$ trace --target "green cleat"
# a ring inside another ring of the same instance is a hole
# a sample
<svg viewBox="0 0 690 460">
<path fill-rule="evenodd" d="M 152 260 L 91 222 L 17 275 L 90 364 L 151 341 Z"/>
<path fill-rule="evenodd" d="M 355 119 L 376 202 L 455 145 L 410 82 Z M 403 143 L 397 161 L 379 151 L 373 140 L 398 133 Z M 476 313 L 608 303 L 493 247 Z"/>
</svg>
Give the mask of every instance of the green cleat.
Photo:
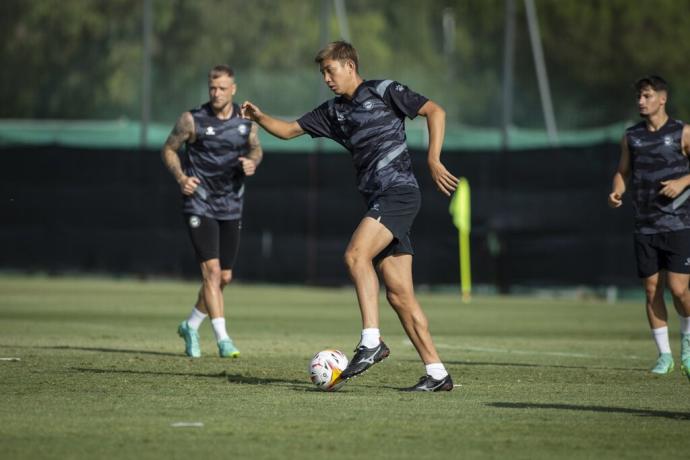
<svg viewBox="0 0 690 460">
<path fill-rule="evenodd" d="M 690 380 L 690 334 L 681 334 L 681 370 L 684 375 Z"/>
<path fill-rule="evenodd" d="M 195 358 L 199 358 L 201 354 L 199 342 L 199 335 L 197 330 L 193 329 L 188 325 L 187 321 L 183 321 L 178 328 L 178 335 L 184 339 L 185 343 L 185 354 L 190 357 Z"/>
<path fill-rule="evenodd" d="M 651 370 L 652 373 L 657 374 L 668 374 L 672 372 L 674 368 L 674 362 L 671 353 L 661 353 L 658 358 L 655 365 Z"/>
<path fill-rule="evenodd" d="M 219 356 L 225 358 L 229 357 L 234 358 L 239 358 L 240 352 L 235 346 L 233 342 L 230 338 L 222 339 L 222 340 L 218 342 Z"/>
</svg>

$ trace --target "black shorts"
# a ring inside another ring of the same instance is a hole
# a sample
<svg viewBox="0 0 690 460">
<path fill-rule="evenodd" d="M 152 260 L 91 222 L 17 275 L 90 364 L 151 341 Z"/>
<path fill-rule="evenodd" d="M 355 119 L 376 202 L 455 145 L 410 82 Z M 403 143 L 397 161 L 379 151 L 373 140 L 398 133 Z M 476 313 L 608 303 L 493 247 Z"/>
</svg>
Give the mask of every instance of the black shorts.
<svg viewBox="0 0 690 460">
<path fill-rule="evenodd" d="M 653 234 L 634 234 L 634 241 L 638 275 L 641 278 L 646 278 L 664 270 L 675 273 L 690 274 L 690 230 L 682 230 L 678 231 Z"/>
<path fill-rule="evenodd" d="M 365 216 L 374 218 L 390 230 L 394 237 L 393 241 L 374 258 L 375 263 L 390 255 L 397 254 L 409 254 L 414 255 L 410 234 L 411 227 L 421 205 L 421 194 L 418 188 L 410 186 L 401 186 L 391 188 L 369 201 L 369 208 Z"/>
<path fill-rule="evenodd" d="M 222 270 L 231 270 L 234 265 L 239 246 L 241 223 L 241 219 L 231 220 L 217 220 L 212 218 L 201 216 L 185 214 L 185 218 L 191 241 L 196 253 L 197 260 L 201 263 L 211 259 L 220 259 L 220 265 Z"/>
</svg>

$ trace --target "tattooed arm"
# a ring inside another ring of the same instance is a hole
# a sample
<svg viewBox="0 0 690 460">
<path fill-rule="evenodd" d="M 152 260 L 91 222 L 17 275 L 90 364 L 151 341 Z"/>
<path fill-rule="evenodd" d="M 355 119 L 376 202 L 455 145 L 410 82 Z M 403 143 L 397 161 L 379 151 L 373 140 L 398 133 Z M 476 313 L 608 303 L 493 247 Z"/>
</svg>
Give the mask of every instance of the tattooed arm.
<svg viewBox="0 0 690 460">
<path fill-rule="evenodd" d="M 185 142 L 194 140 L 194 123 L 193 118 L 190 112 L 185 112 L 180 116 L 165 143 L 161 152 L 161 156 L 164 163 L 179 185 L 183 194 L 188 195 L 193 194 L 200 181 L 195 177 L 190 177 L 186 176 L 182 169 L 178 151 Z"/>
</svg>

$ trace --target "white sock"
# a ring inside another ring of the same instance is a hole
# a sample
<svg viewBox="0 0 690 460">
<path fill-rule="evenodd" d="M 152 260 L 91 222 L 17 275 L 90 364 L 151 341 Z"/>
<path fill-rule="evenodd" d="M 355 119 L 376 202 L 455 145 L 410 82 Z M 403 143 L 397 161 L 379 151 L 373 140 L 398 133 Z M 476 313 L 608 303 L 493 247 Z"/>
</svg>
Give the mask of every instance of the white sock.
<svg viewBox="0 0 690 460">
<path fill-rule="evenodd" d="M 362 331 L 360 344 L 368 348 L 372 348 L 378 346 L 380 342 L 380 330 L 377 328 L 366 328 L 362 330 Z"/>
<path fill-rule="evenodd" d="M 425 365 L 426 370 L 426 374 L 431 376 L 434 380 L 441 380 L 446 377 L 448 373 L 442 363 L 433 363 Z"/>
<path fill-rule="evenodd" d="M 189 316 L 186 321 L 191 329 L 197 330 L 208 315 L 199 311 L 195 306 L 191 312 Z"/>
<path fill-rule="evenodd" d="M 680 316 L 681 331 L 682 332 L 680 333 L 685 335 L 690 334 L 690 317 L 686 317 Z"/>
<path fill-rule="evenodd" d="M 651 330 L 654 340 L 658 349 L 659 353 L 671 353 L 668 332 L 668 327 L 667 326 Z"/>
<path fill-rule="evenodd" d="M 217 342 L 229 338 L 228 334 L 226 330 L 226 322 L 224 317 L 218 317 L 220 318 L 215 318 L 211 320 L 212 325 L 215 336 Z"/>
</svg>

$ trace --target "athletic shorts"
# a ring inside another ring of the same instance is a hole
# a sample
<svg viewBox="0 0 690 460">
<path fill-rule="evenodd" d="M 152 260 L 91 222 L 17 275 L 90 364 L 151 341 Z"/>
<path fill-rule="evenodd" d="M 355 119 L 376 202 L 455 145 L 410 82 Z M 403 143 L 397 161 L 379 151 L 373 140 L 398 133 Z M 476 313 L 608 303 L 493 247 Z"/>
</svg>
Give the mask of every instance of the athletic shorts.
<svg viewBox="0 0 690 460">
<path fill-rule="evenodd" d="M 410 234 L 411 227 L 421 205 L 421 196 L 419 188 L 408 186 L 392 187 L 369 201 L 369 208 L 365 216 L 373 218 L 383 224 L 394 236 L 393 241 L 374 258 L 375 263 L 390 255 L 399 254 L 409 254 L 414 255 Z"/>
<path fill-rule="evenodd" d="M 675 273 L 690 274 L 690 229 L 677 231 L 652 234 L 634 234 L 634 241 L 638 275 L 641 278 L 646 278 L 664 270 Z"/>
<path fill-rule="evenodd" d="M 211 259 L 220 259 L 221 270 L 229 270 L 233 268 L 236 258 L 239 246 L 241 223 L 241 219 L 231 220 L 218 220 L 207 217 L 188 214 L 184 214 L 191 241 L 195 251 L 198 262 L 201 263 Z"/>
</svg>

